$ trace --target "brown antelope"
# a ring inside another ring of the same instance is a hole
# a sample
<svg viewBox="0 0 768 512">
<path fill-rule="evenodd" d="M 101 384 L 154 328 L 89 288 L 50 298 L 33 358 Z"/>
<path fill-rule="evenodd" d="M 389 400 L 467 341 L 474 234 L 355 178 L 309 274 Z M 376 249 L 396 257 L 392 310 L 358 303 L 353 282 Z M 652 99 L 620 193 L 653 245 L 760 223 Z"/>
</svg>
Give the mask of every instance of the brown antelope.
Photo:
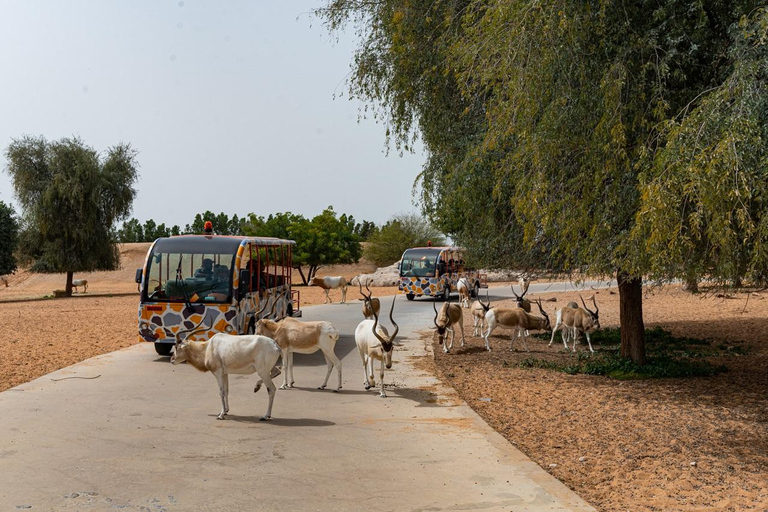
<svg viewBox="0 0 768 512">
<path fill-rule="evenodd" d="M 390 320 L 395 329 L 391 337 L 384 327 L 378 324 L 378 313 L 374 312 L 374 320 L 367 319 L 362 321 L 355 330 L 355 342 L 363 363 L 365 378 L 364 384 L 366 391 L 376 385 L 373 373 L 373 360 L 381 360 L 380 375 L 380 397 L 386 397 L 384 389 L 384 367 L 390 369 L 392 365 L 393 343 L 400 329 L 392 317 L 396 297 L 393 297 L 390 313 Z"/>
<path fill-rule="evenodd" d="M 330 289 L 341 289 L 341 298 L 340 303 L 346 303 L 346 295 L 348 283 L 345 277 L 341 276 L 330 277 L 326 276 L 327 277 L 313 277 L 308 286 L 318 286 L 324 290 L 326 297 L 324 303 L 328 302 L 332 303 L 329 293 Z"/>
<path fill-rule="evenodd" d="M 461 328 L 461 345 L 463 348 L 465 341 L 463 326 L 463 313 L 460 305 L 447 302 L 443 304 L 439 313 L 436 308 L 434 300 L 433 307 L 435 314 L 433 321 L 437 329 L 439 344 L 442 345 L 445 353 L 449 353 L 453 346 L 454 336 L 454 326 L 457 325 Z M 447 331 L 450 335 L 450 346 L 446 333 Z"/>
<path fill-rule="evenodd" d="M 524 278 L 520 278 L 520 283 L 522 291 L 522 295 L 517 295 L 514 288 L 514 285 L 510 284 L 516 303 L 517 307 L 524 309 L 526 313 L 531 313 L 531 301 L 524 298 L 524 297 L 527 292 L 531 282 Z"/>
<path fill-rule="evenodd" d="M 526 312 L 521 308 L 517 307 L 513 308 L 496 308 L 490 309 L 486 314 L 485 319 L 488 325 L 488 329 L 484 335 L 486 350 L 491 351 L 489 343 L 489 337 L 493 330 L 498 326 L 506 327 L 514 330 L 510 342 L 510 351 L 513 351 L 513 343 L 516 338 L 522 338 L 526 351 L 530 351 L 527 345 L 525 333 L 532 329 L 543 330 L 550 330 L 551 328 L 549 317 L 543 309 L 540 300 L 536 302 L 543 317 L 538 317 Z"/>
<path fill-rule="evenodd" d="M 360 293 L 363 297 L 364 304 L 363 305 L 363 314 L 366 319 L 374 319 L 374 312 L 378 316 L 380 309 L 380 300 L 377 298 L 371 298 L 372 293 L 369 287 L 369 282 L 370 281 L 366 280 L 366 289 L 369 293 L 366 295 L 362 289 L 362 285 L 358 278 L 358 284 Z"/>
<path fill-rule="evenodd" d="M 574 340 L 572 352 L 576 352 L 576 346 L 580 332 L 584 332 L 588 342 L 590 352 L 594 352 L 591 343 L 590 336 L 590 332 L 600 328 L 599 319 L 599 312 L 594 295 L 592 298 L 595 308 L 594 312 L 588 309 L 582 297 L 580 296 L 584 308 L 574 308 L 569 305 L 556 311 L 556 324 L 552 331 L 552 336 L 548 346 L 551 346 L 554 340 L 554 336 L 558 329 L 563 329 L 562 338 L 566 350 L 568 350 L 567 338 L 565 334 L 566 330 L 569 331 L 569 337 L 572 336 Z"/>
</svg>

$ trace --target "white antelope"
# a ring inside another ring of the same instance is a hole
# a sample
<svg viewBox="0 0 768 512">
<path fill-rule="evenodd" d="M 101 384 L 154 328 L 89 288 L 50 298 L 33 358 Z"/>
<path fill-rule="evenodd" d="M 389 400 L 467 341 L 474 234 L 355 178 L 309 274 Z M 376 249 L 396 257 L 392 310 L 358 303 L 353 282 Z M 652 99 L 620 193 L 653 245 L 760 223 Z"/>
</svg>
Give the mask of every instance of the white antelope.
<svg viewBox="0 0 768 512">
<path fill-rule="evenodd" d="M 454 326 L 459 325 L 461 332 L 461 345 L 463 348 L 465 341 L 463 326 L 463 314 L 461 306 L 447 302 L 443 304 L 439 313 L 436 308 L 434 300 L 433 307 L 435 314 L 433 321 L 437 329 L 439 344 L 443 346 L 444 352 L 447 353 L 453 348 L 454 334 Z M 450 346 L 448 340 L 448 336 L 446 332 L 450 334 Z"/>
<path fill-rule="evenodd" d="M 272 374 L 280 354 L 280 349 L 276 342 L 270 338 L 258 335 L 233 335 L 218 333 L 206 341 L 181 341 L 179 336 L 183 332 L 201 332 L 194 328 L 176 333 L 176 342 L 172 352 L 171 363 L 175 365 L 185 362 L 203 372 L 211 372 L 216 378 L 219 387 L 222 409 L 217 419 L 222 420 L 229 411 L 228 398 L 229 387 L 228 374 L 247 374 L 258 373 L 260 379 L 253 390 L 255 394 L 264 382 L 269 395 L 269 400 L 266 414 L 260 418 L 261 422 L 270 419 L 276 388 L 272 380 Z"/>
<path fill-rule="evenodd" d="M 594 312 L 588 309 L 582 297 L 580 296 L 584 308 L 571 307 L 571 303 L 565 307 L 556 311 L 556 324 L 552 331 L 552 336 L 548 346 L 551 346 L 554 340 L 554 336 L 558 329 L 563 329 L 562 338 L 566 350 L 568 350 L 567 338 L 564 332 L 569 331 L 569 337 L 573 337 L 573 351 L 575 353 L 579 335 L 582 331 L 585 333 L 590 352 L 594 353 L 591 343 L 590 332 L 600 328 L 599 319 L 599 310 L 594 296 L 592 297 L 593 303 L 596 308 Z"/>
<path fill-rule="evenodd" d="M 490 309 L 486 314 L 485 319 L 488 325 L 488 329 L 484 335 L 486 351 L 491 351 L 489 343 L 489 337 L 493 330 L 498 326 L 514 329 L 510 341 L 510 351 L 513 351 L 513 344 L 516 338 L 522 338 L 526 351 L 530 351 L 527 345 L 526 336 L 529 330 L 547 330 L 551 329 L 549 317 L 543 309 L 540 300 L 536 302 L 543 317 L 538 317 L 526 312 L 521 308 L 517 307 L 513 308 L 496 308 Z"/>
<path fill-rule="evenodd" d="M 324 303 L 333 302 L 330 298 L 329 291 L 332 289 L 340 289 L 342 297 L 341 298 L 340 303 L 346 303 L 346 295 L 348 283 L 345 277 L 341 276 L 331 277 L 325 276 L 327 277 L 313 277 L 309 284 L 311 286 L 318 286 L 324 290 L 326 297 Z"/>
<path fill-rule="evenodd" d="M 369 292 L 367 295 L 363 292 L 361 283 L 358 278 L 358 285 L 360 290 L 360 294 L 365 298 L 361 299 L 364 301 L 363 308 L 363 316 L 367 319 L 372 319 L 379 314 L 380 310 L 380 299 L 371 297 L 372 293 L 370 290 L 368 281 L 366 281 L 366 288 Z"/>
<path fill-rule="evenodd" d="M 75 292 L 77 292 L 77 288 L 79 287 L 83 287 L 83 293 L 87 292 L 88 281 L 84 279 L 74 279 L 72 282 L 72 288 L 73 286 Z"/>
<path fill-rule="evenodd" d="M 486 314 L 491 307 L 491 303 L 488 295 L 488 291 L 486 291 L 487 304 L 482 302 L 479 296 L 477 300 L 473 302 L 471 309 L 471 314 L 473 318 L 473 336 L 482 335 L 485 327 L 485 318 Z"/>
<path fill-rule="evenodd" d="M 457 289 L 459 297 L 459 301 L 463 308 L 469 308 L 470 296 L 471 296 L 469 280 L 465 277 L 463 277 L 458 280 L 457 285 Z"/>
<path fill-rule="evenodd" d="M 338 392 L 342 386 L 342 369 L 341 362 L 335 354 L 334 350 L 340 334 L 337 328 L 327 321 L 318 321 L 304 322 L 288 317 L 278 321 L 262 319 L 256 323 L 256 334 L 267 336 L 275 340 L 281 351 L 284 382 L 279 388 L 284 389 L 294 387 L 293 370 L 293 353 L 310 354 L 319 350 L 323 352 L 327 366 L 327 372 L 324 382 L 318 389 L 325 389 L 333 368 L 337 369 L 338 385 L 334 391 Z"/>
<path fill-rule="evenodd" d="M 364 386 L 366 390 L 376 385 L 374 377 L 373 360 L 381 361 L 380 374 L 380 397 L 387 397 L 384 388 L 384 367 L 390 369 L 392 365 L 393 343 L 400 329 L 392 317 L 396 295 L 392 300 L 392 304 L 390 312 L 390 320 L 395 329 L 391 337 L 384 327 L 378 324 L 378 314 L 374 313 L 374 320 L 364 319 L 357 327 L 355 331 L 355 342 L 362 360 L 364 369 Z"/>
</svg>

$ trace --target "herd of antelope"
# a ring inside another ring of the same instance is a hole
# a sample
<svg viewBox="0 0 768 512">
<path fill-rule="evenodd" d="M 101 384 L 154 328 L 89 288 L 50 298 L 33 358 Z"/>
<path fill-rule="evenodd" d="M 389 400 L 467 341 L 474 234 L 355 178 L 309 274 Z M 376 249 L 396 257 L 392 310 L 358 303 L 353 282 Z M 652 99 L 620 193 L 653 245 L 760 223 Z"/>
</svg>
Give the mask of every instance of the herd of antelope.
<svg viewBox="0 0 768 512">
<path fill-rule="evenodd" d="M 222 408 L 216 419 L 224 419 L 228 412 L 229 374 L 258 374 L 260 378 L 255 387 L 255 393 L 265 384 L 269 395 L 267 411 L 261 420 L 270 420 L 276 387 L 272 379 L 282 373 L 284 377 L 281 389 L 292 388 L 295 383 L 293 373 L 293 353 L 307 354 L 322 351 L 328 368 L 325 379 L 318 389 L 325 389 L 334 368 L 337 374 L 337 384 L 333 392 L 341 391 L 342 373 L 341 362 L 335 354 L 335 346 L 340 336 L 339 330 L 327 321 L 302 321 L 288 317 L 276 321 L 262 315 L 269 301 L 265 301 L 262 308 L 257 314 L 253 334 L 237 335 L 218 333 L 206 341 L 187 341 L 190 336 L 206 331 L 209 327 L 202 327 L 204 317 L 196 327 L 176 332 L 176 342 L 172 351 L 171 361 L 173 365 L 185 362 L 203 372 L 210 372 L 217 378 Z M 574 301 L 556 311 L 556 322 L 553 328 L 540 300 L 535 302 L 541 315 L 531 314 L 531 301 L 525 298 L 530 282 L 522 281 L 522 295 L 517 294 L 512 284 L 512 290 L 516 300 L 516 307 L 492 307 L 487 295 L 485 303 L 478 297 L 470 309 L 474 322 L 473 336 L 482 336 L 486 350 L 490 351 L 489 337 L 496 327 L 512 328 L 510 351 L 516 338 L 522 338 L 524 346 L 528 350 L 526 339 L 530 330 L 550 330 L 552 334 L 549 346 L 554 342 L 555 333 L 560 329 L 564 345 L 568 351 L 568 341 L 572 341 L 574 352 L 580 333 L 585 334 L 590 351 L 594 352 L 589 334 L 599 327 L 598 308 L 593 295 L 594 311 L 590 310 L 582 298 L 582 309 Z M 399 328 L 393 317 L 396 296 L 392 301 L 389 317 L 394 329 L 391 335 L 379 322 L 380 299 L 373 297 L 367 281 L 364 292 L 360 278 L 357 282 L 363 303 L 362 311 L 364 318 L 356 327 L 354 337 L 364 370 L 364 386 L 366 390 L 376 386 L 373 361 L 379 361 L 379 397 L 386 397 L 384 386 L 384 368 L 391 369 L 394 344 Z M 452 351 L 456 325 L 460 330 L 462 347 L 465 343 L 463 323 L 463 309 L 469 308 L 469 285 L 459 281 L 460 303 L 445 302 L 439 312 L 433 300 L 434 323 L 440 344 L 446 353 Z M 347 282 L 342 278 L 315 282 L 326 291 L 337 287 L 342 289 L 342 302 L 345 302 Z M 281 369 L 276 365 L 282 359 Z"/>
</svg>

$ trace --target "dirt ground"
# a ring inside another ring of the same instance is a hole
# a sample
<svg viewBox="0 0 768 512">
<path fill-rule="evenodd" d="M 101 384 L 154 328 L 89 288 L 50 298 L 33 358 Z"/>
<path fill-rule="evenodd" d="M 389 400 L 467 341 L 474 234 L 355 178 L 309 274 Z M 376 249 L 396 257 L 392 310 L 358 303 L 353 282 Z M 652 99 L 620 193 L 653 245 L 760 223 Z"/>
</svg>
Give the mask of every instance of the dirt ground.
<svg viewBox="0 0 768 512">
<path fill-rule="evenodd" d="M 738 294 L 732 300 L 705 294 L 694 296 L 674 287 L 646 291 L 643 309 L 647 327 L 662 325 L 674 334 L 711 339 L 713 344 L 739 348 L 728 355 L 713 358 L 713 363 L 726 365 L 729 371 L 707 378 L 617 381 L 602 377 L 566 374 L 548 370 L 522 369 L 515 364 L 528 356 L 564 360 L 576 357 L 564 351 L 558 334 L 554 346 L 531 338 L 528 354 L 518 342 L 510 353 L 508 333 L 500 329 L 491 336 L 492 353 L 484 351 L 482 338 L 472 337 L 472 322 L 467 314 L 464 320 L 466 344 L 462 349 L 457 338 L 453 352 L 447 355 L 434 343 L 435 359 L 421 362 L 454 386 L 466 402 L 515 446 L 601 511 L 768 511 L 768 302 L 768 293 Z M 21 272 L 9 278 L 9 288 L 0 288 L 0 325 L 6 326 L 6 335 L 0 341 L 0 392 L 81 360 L 138 343 L 136 332 L 137 295 L 133 275 L 143 261 L 146 245 L 123 247 L 123 270 L 75 275 L 89 280 L 88 292 L 61 299 L 33 300 L 64 286 L 64 275 L 32 275 Z M 603 328 L 618 325 L 618 294 L 603 289 L 596 294 Z M 373 270 L 370 265 L 321 268 L 320 275 L 352 275 Z M 542 293 L 541 299 L 557 298 L 543 304 L 554 321 L 554 311 L 576 295 Z M 301 287 L 301 306 L 322 303 L 325 295 L 315 287 Z M 394 294 L 395 288 L 373 288 L 374 295 Z M 358 301 L 358 291 L 349 289 L 347 302 Z M 331 291 L 332 300 L 339 301 L 340 291 Z M 432 319 L 425 319 L 425 331 Z"/>
</svg>

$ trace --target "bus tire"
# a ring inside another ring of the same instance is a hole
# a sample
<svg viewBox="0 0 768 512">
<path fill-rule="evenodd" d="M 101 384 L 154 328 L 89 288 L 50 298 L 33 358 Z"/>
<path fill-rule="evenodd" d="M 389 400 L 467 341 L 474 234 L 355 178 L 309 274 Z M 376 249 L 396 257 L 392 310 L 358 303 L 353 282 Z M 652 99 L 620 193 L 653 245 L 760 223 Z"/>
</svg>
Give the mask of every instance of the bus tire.
<svg viewBox="0 0 768 512">
<path fill-rule="evenodd" d="M 294 312 L 292 303 L 290 303 L 287 305 L 286 312 L 286 317 L 293 317 L 293 312 Z"/>
<path fill-rule="evenodd" d="M 174 345 L 170 343 L 157 343 L 157 341 L 154 345 L 155 350 L 158 355 L 165 356 L 170 356 Z"/>
<path fill-rule="evenodd" d="M 476 281 L 472 291 L 472 297 L 474 298 L 478 298 L 480 293 L 480 283 Z"/>
<path fill-rule="evenodd" d="M 411 293 L 407 293 L 406 295 L 406 299 L 409 301 L 413 301 L 415 297 L 415 294 Z"/>
<path fill-rule="evenodd" d="M 255 327 L 256 319 L 252 317 L 249 322 L 248 326 L 247 331 L 246 331 L 248 335 L 251 335 L 255 334 Z"/>
</svg>

